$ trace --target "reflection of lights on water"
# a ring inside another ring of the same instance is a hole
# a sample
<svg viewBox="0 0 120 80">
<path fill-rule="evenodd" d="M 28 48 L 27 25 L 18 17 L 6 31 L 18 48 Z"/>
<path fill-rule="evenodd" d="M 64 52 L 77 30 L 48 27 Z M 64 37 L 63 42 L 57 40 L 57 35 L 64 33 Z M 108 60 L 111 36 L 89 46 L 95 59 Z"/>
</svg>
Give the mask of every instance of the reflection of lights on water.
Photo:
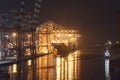
<svg viewBox="0 0 120 80">
<path fill-rule="evenodd" d="M 64 69 L 65 73 L 64 76 L 65 74 L 65 79 L 67 79 L 68 73 L 68 66 L 67 61 L 65 61 L 65 65 Z"/>
<path fill-rule="evenodd" d="M 60 56 L 57 56 L 56 66 L 60 66 L 60 58 L 61 60 Z"/>
<path fill-rule="evenodd" d="M 73 67 L 74 65 L 73 64 L 74 60 L 73 62 L 74 58 L 73 55 L 69 55 L 68 58 L 68 78 L 69 80 L 73 80 L 73 69 L 74 71 Z"/>
<path fill-rule="evenodd" d="M 61 61 L 64 62 L 64 58 L 61 58 Z"/>
<path fill-rule="evenodd" d="M 15 64 L 13 64 L 13 71 L 11 72 L 16 73 L 17 71 L 17 65 Z"/>
<path fill-rule="evenodd" d="M 56 76 L 57 80 L 60 80 L 60 76 L 61 78 L 60 73 L 60 56 L 57 56 L 56 64 L 57 74 Z"/>
<path fill-rule="evenodd" d="M 74 59 L 73 55 L 71 54 L 69 55 L 68 56 L 68 60 L 70 61 Z"/>
<path fill-rule="evenodd" d="M 28 60 L 28 66 L 31 66 L 31 60 Z"/>
<path fill-rule="evenodd" d="M 65 62 L 64 58 L 61 58 L 62 63 L 61 64 L 61 79 L 64 80 L 64 60 Z"/>
<path fill-rule="evenodd" d="M 60 76 L 61 78 L 60 73 L 60 67 L 57 67 L 57 80 L 60 80 Z"/>
<path fill-rule="evenodd" d="M 110 80 L 109 69 L 109 59 L 106 59 L 105 62 L 105 76 L 107 80 Z"/>
<path fill-rule="evenodd" d="M 70 80 L 77 79 L 78 71 L 79 70 L 78 67 L 78 58 L 75 57 L 78 57 L 80 55 L 80 51 L 78 51 L 80 50 L 76 51 L 72 53 L 71 53 L 65 58 L 60 58 L 60 56 L 57 56 L 56 63 L 56 75 L 57 73 L 56 78 L 58 80 L 64 80 L 69 79 Z"/>
</svg>

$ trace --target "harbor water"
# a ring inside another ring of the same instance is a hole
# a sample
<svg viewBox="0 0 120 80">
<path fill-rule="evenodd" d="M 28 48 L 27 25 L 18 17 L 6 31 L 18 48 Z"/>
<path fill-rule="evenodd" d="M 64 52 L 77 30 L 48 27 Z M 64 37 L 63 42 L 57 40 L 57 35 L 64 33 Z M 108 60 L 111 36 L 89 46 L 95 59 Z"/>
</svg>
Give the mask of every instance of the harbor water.
<svg viewBox="0 0 120 80">
<path fill-rule="evenodd" d="M 72 52 L 68 55 L 64 57 L 62 57 L 59 55 L 56 56 L 51 54 L 41 57 L 31 60 L 17 64 L 12 64 L 14 65 L 8 66 L 6 67 L 6 71 L 3 73 L 2 71 L 0 75 L 0 80 L 120 80 L 119 73 L 120 75 L 120 69 L 115 67 L 112 67 L 111 68 L 109 59 L 105 59 L 104 56 L 100 55 L 102 56 L 92 55 L 92 54 L 88 56 L 81 56 L 82 52 L 79 50 Z"/>
</svg>

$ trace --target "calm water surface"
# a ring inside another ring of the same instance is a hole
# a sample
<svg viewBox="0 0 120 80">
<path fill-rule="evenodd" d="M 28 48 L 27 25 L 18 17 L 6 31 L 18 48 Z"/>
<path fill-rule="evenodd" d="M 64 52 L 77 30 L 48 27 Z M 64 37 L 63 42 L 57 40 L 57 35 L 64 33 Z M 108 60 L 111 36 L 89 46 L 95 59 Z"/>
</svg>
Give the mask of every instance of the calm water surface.
<svg viewBox="0 0 120 80">
<path fill-rule="evenodd" d="M 63 58 L 64 57 L 50 55 L 35 59 L 36 60 L 30 60 L 26 62 L 19 64 L 14 64 L 11 66 L 7 67 L 8 71 L 8 74 L 3 75 L 5 76 L 0 76 L 2 80 L 120 80 L 119 76 L 119 72 L 117 68 L 111 70 L 109 64 L 109 59 L 104 60 L 104 57 L 100 56 L 86 56 L 81 58 L 81 52 L 78 50 L 74 52 L 69 54 L 68 56 Z M 115 74 L 114 74 L 117 70 L 118 72 Z"/>
</svg>

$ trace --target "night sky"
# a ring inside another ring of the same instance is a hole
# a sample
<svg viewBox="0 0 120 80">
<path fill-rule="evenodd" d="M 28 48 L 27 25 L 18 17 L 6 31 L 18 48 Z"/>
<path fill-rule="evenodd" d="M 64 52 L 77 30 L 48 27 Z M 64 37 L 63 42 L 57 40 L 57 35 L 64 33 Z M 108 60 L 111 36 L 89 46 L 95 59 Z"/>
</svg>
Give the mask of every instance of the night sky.
<svg viewBox="0 0 120 80">
<path fill-rule="evenodd" d="M 120 11 L 120 0 L 42 0 L 41 5 L 40 13 L 39 18 L 41 23 L 42 23 L 47 20 L 51 20 L 61 25 L 68 26 L 73 26 L 77 28 L 80 32 L 83 37 L 81 39 L 81 44 L 88 45 L 94 45 L 97 43 L 103 43 L 108 40 L 114 41 L 117 40 L 117 12 Z M 0 0 L 0 13 L 3 13 L 10 10 L 10 9 L 17 8 L 18 8 L 19 4 L 19 0 Z M 34 4 L 35 0 L 26 0 L 26 7 L 25 5 L 26 10 L 25 12 L 31 13 L 33 12 Z"/>
</svg>

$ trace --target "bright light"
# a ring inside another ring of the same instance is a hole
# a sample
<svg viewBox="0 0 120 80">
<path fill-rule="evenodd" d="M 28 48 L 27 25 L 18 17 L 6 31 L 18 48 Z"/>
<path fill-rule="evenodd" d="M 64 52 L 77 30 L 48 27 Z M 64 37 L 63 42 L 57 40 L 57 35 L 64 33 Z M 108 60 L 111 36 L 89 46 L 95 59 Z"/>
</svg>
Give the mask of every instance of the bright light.
<svg viewBox="0 0 120 80">
<path fill-rule="evenodd" d="M 109 59 L 105 60 L 105 77 L 108 79 L 106 80 L 110 80 L 109 67 Z"/>
<path fill-rule="evenodd" d="M 60 37 L 60 34 L 55 35 L 58 37 Z"/>
<path fill-rule="evenodd" d="M 73 56 L 69 56 L 68 67 L 68 79 L 73 80 L 73 69 L 74 71 L 73 65 L 74 67 L 73 60 Z"/>
<path fill-rule="evenodd" d="M 73 60 L 74 58 L 72 54 L 71 53 L 68 57 L 68 60 Z"/>
<path fill-rule="evenodd" d="M 68 34 L 68 37 L 71 37 L 72 35 L 73 34 Z"/>
<path fill-rule="evenodd" d="M 10 36 L 6 35 L 4 36 L 7 38 Z"/>
<path fill-rule="evenodd" d="M 108 50 L 106 50 L 105 55 L 106 56 L 110 56 L 110 54 Z"/>
<path fill-rule="evenodd" d="M 17 71 L 17 65 L 15 64 L 13 64 L 13 73 L 16 73 Z"/>
<path fill-rule="evenodd" d="M 56 62 L 57 66 L 60 66 L 60 58 L 61 60 L 60 56 L 57 56 L 57 61 Z"/>
<path fill-rule="evenodd" d="M 30 39 L 31 35 L 30 34 L 27 35 Z"/>
<path fill-rule="evenodd" d="M 60 76 L 61 78 L 60 73 L 61 72 L 60 65 L 60 58 L 61 60 L 60 56 L 57 56 L 56 63 L 57 75 L 56 76 L 57 80 L 60 80 Z"/>
<path fill-rule="evenodd" d="M 116 41 L 116 44 L 119 44 L 119 41 Z"/>
<path fill-rule="evenodd" d="M 28 66 L 31 66 L 31 60 L 28 60 Z"/>
<path fill-rule="evenodd" d="M 74 53 L 77 55 L 80 55 L 81 53 L 81 51 L 80 50 L 76 50 Z"/>
<path fill-rule="evenodd" d="M 39 49 L 39 52 L 45 52 L 45 54 L 48 50 L 49 48 L 50 53 L 51 52 L 53 48 L 50 47 L 53 46 L 54 47 L 52 43 L 56 43 L 65 44 L 67 46 L 71 45 L 69 46 L 73 47 L 72 46 L 71 44 L 75 44 L 75 47 L 77 47 L 77 38 L 81 37 L 81 35 L 79 35 L 78 30 L 68 29 L 63 26 L 62 26 L 52 23 L 47 22 L 45 23 L 41 26 L 40 25 L 38 29 L 37 27 L 37 33 L 39 33 L 37 36 L 38 39 L 36 43 L 38 43 L 37 46 L 38 44 L 37 48 Z M 44 49 L 42 48 L 44 47 L 47 46 L 48 49 Z M 49 35 L 48 33 L 49 31 Z"/>
<path fill-rule="evenodd" d="M 16 33 L 14 31 L 12 35 L 15 37 L 16 35 Z"/>
<path fill-rule="evenodd" d="M 112 45 L 112 43 L 109 39 L 108 41 L 108 44 L 111 45 Z"/>
</svg>

